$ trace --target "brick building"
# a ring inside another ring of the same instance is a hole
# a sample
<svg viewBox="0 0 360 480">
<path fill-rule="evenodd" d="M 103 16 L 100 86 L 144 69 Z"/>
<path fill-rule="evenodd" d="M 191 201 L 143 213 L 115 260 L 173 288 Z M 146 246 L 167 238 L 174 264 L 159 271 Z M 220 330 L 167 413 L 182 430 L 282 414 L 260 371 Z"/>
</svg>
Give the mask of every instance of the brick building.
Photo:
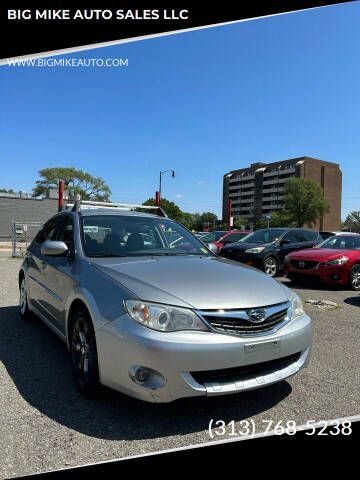
<svg viewBox="0 0 360 480">
<path fill-rule="evenodd" d="M 341 218 L 341 207 L 342 173 L 338 164 L 304 156 L 267 164 L 263 163 L 254 163 L 248 167 L 232 171 L 224 175 L 223 180 L 223 222 L 228 219 L 229 199 L 231 199 L 231 213 L 234 218 L 247 218 L 250 225 L 252 225 L 269 213 L 280 210 L 283 205 L 283 198 L 282 193 L 284 182 L 290 177 L 308 178 L 317 182 L 323 189 L 325 199 L 330 203 L 330 211 L 320 219 L 313 229 L 324 230 L 340 230 Z"/>
</svg>

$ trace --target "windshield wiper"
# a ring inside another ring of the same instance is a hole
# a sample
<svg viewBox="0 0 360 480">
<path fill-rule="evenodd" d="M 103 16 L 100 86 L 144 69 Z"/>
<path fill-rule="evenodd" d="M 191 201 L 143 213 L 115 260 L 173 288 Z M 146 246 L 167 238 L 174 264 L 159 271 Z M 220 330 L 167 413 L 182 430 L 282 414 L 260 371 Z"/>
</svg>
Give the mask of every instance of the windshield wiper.
<svg viewBox="0 0 360 480">
<path fill-rule="evenodd" d="M 89 257 L 94 258 L 98 258 L 115 257 L 127 257 L 130 255 L 118 254 L 110 253 L 112 254 L 94 254 L 88 255 Z"/>
<path fill-rule="evenodd" d="M 205 254 L 201 253 L 154 253 L 149 255 L 154 256 L 189 256 L 202 256 Z"/>
</svg>

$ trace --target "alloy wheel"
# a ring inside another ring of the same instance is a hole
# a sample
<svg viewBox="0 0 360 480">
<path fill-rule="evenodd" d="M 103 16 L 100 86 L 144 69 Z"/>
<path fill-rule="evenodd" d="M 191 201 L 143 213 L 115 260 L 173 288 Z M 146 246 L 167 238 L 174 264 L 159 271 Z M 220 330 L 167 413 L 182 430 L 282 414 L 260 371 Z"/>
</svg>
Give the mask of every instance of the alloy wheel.
<svg viewBox="0 0 360 480">
<path fill-rule="evenodd" d="M 266 259 L 264 266 L 264 270 L 268 275 L 272 277 L 276 275 L 278 267 L 277 264 L 276 260 L 274 258 L 270 257 L 271 258 Z"/>
<path fill-rule="evenodd" d="M 359 290 L 360 288 L 360 265 L 354 265 L 351 272 L 351 284 L 353 289 L 355 290 Z"/>
<path fill-rule="evenodd" d="M 74 372 L 80 385 L 85 386 L 89 383 L 89 359 L 91 355 L 91 342 L 89 336 L 89 330 L 86 321 L 80 317 L 75 322 L 72 333 L 72 359 Z"/>
<path fill-rule="evenodd" d="M 26 312 L 27 306 L 27 296 L 25 286 L 25 279 L 22 279 L 20 287 L 20 296 L 19 300 L 20 312 L 22 316 L 24 316 Z"/>
</svg>

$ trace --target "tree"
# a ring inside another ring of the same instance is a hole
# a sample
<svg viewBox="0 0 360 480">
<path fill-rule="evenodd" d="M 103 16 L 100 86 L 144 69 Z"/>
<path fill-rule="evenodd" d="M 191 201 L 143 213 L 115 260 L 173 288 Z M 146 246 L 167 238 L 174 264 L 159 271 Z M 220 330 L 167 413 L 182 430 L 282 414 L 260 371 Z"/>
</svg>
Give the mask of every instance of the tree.
<svg viewBox="0 0 360 480">
<path fill-rule="evenodd" d="M 291 217 L 288 211 L 283 209 L 279 211 L 270 212 L 269 214 L 272 218 L 269 223 L 269 227 L 273 228 L 290 227 L 295 227 L 296 223 Z M 256 225 L 256 229 L 267 228 L 269 222 L 265 218 L 260 218 Z"/>
<path fill-rule="evenodd" d="M 161 198 L 160 202 L 160 206 L 166 213 L 170 218 L 175 220 L 181 223 L 185 226 L 190 230 L 202 231 L 205 223 L 209 223 L 210 229 L 214 229 L 218 228 L 218 219 L 215 213 L 209 212 L 205 212 L 201 214 L 197 213 L 191 213 L 183 212 L 175 203 L 170 201 L 165 198 Z M 156 206 L 156 202 L 154 198 L 150 198 L 141 205 Z"/>
<path fill-rule="evenodd" d="M 4 188 L 2 188 L 1 190 L 0 188 L 0 193 L 6 193 L 13 194 L 15 193 L 13 189 L 8 189 L 8 190 Z"/>
<path fill-rule="evenodd" d="M 185 212 L 182 212 L 182 216 L 181 223 L 185 226 L 190 230 L 195 230 L 194 226 L 195 224 L 195 215 L 200 215 L 198 214 L 193 214 Z"/>
<path fill-rule="evenodd" d="M 357 233 L 360 233 L 360 211 L 351 211 L 347 216 L 345 220 L 342 224 L 342 229 Z"/>
<path fill-rule="evenodd" d="M 202 231 L 204 227 L 204 224 L 209 224 L 209 229 L 216 229 L 218 225 L 218 220 L 217 215 L 211 212 L 205 212 L 200 215 L 199 216 L 194 226 L 195 230 L 200 231 Z"/>
<path fill-rule="evenodd" d="M 181 222 L 182 221 L 183 213 L 180 209 L 175 203 L 168 200 L 164 198 L 161 198 L 160 202 L 160 206 L 166 213 L 171 219 Z M 141 205 L 156 206 L 156 202 L 154 198 L 150 198 Z"/>
<path fill-rule="evenodd" d="M 233 227 L 239 230 L 240 229 L 244 226 L 248 225 L 249 222 L 248 219 L 239 217 L 233 220 Z M 227 229 L 227 226 L 226 227 Z"/>
<path fill-rule="evenodd" d="M 58 188 L 58 184 L 60 180 L 64 180 L 64 188 L 68 190 L 70 198 L 74 198 L 76 194 L 80 194 L 83 200 L 105 201 L 109 201 L 111 191 L 109 187 L 102 178 L 93 176 L 90 174 L 81 170 L 78 170 L 73 167 L 56 167 L 39 170 L 40 179 L 36 181 L 36 185 L 33 189 L 33 195 L 37 197 L 44 195 L 47 189 L 52 188 Z"/>
<path fill-rule="evenodd" d="M 323 190 L 316 182 L 310 179 L 302 178 L 290 178 L 285 182 L 283 192 L 284 197 L 283 202 L 284 208 L 289 214 L 289 220 L 293 221 L 297 227 L 303 227 L 305 224 L 311 227 L 315 224 L 320 217 L 329 212 L 330 208 L 328 202 L 324 199 Z"/>
</svg>

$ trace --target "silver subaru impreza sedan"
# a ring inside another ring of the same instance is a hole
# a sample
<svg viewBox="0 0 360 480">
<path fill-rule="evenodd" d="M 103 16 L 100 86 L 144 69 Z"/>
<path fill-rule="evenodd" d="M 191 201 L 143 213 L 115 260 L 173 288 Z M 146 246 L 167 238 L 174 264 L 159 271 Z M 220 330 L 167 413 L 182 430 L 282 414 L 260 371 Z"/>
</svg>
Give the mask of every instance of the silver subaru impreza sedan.
<svg viewBox="0 0 360 480">
<path fill-rule="evenodd" d="M 311 319 L 304 312 L 301 301 L 295 293 L 269 276 L 253 268 L 215 255 L 199 240 L 182 225 L 170 219 L 159 208 L 156 214 L 121 209 L 81 208 L 78 201 L 72 210 L 60 211 L 45 224 L 29 247 L 19 273 L 20 313 L 25 320 L 37 315 L 66 343 L 71 353 L 73 373 L 77 388 L 84 395 L 94 394 L 101 384 L 142 400 L 153 402 L 169 402 L 182 397 L 223 395 L 258 388 L 284 380 L 308 364 L 313 334 Z"/>
</svg>

